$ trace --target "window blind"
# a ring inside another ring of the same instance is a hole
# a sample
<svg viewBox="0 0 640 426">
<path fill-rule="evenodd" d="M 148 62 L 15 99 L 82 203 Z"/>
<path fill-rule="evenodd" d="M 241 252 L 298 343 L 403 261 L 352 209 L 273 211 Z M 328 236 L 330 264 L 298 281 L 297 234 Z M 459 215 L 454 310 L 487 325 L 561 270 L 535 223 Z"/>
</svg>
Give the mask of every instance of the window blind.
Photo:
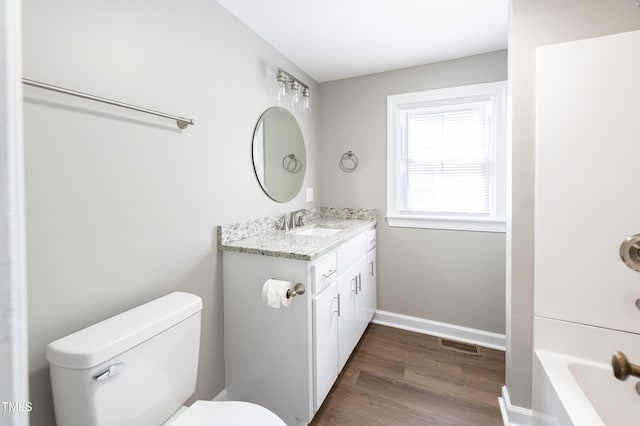
<svg viewBox="0 0 640 426">
<path fill-rule="evenodd" d="M 495 179 L 495 149 L 492 119 L 492 105 L 489 99 L 469 101 L 458 99 L 452 104 L 419 107 L 403 110 L 400 115 L 401 167 L 399 186 L 399 195 L 400 211 L 436 215 L 455 215 L 484 217 L 491 215 L 493 190 Z"/>
</svg>

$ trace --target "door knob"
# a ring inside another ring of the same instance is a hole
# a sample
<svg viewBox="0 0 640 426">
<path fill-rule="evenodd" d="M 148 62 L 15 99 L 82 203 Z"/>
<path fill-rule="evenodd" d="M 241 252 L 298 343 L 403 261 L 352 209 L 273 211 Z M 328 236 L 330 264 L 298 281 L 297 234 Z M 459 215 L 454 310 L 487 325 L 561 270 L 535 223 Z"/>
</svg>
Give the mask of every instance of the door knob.
<svg viewBox="0 0 640 426">
<path fill-rule="evenodd" d="M 640 234 L 635 234 L 628 237 L 624 240 L 620 246 L 620 256 L 623 262 L 626 265 L 633 270 L 640 272 Z"/>
<path fill-rule="evenodd" d="M 620 351 L 617 351 L 613 354 L 611 363 L 615 377 L 620 380 L 626 380 L 628 376 L 640 377 L 640 366 L 630 363 L 628 359 L 624 353 Z"/>
</svg>

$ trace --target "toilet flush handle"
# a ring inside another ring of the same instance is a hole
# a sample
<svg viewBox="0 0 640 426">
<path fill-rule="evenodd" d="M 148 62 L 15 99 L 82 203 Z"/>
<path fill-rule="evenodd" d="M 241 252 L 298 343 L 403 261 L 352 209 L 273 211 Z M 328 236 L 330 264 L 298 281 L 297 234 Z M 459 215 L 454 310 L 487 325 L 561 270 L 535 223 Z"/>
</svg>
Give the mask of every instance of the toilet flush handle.
<svg viewBox="0 0 640 426">
<path fill-rule="evenodd" d="M 93 379 L 98 382 L 100 382 L 112 377 L 119 375 L 122 371 L 124 367 L 124 363 L 121 362 L 113 365 L 93 376 Z"/>
</svg>

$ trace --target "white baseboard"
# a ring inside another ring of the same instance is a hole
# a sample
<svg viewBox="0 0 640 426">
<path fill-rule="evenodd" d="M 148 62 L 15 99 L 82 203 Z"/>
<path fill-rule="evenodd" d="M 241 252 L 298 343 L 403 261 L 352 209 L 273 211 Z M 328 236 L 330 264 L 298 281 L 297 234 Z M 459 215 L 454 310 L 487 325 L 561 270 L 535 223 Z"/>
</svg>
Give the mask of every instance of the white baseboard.
<svg viewBox="0 0 640 426">
<path fill-rule="evenodd" d="M 498 398 L 503 422 L 505 426 L 533 426 L 533 414 L 532 410 L 512 405 L 509 396 L 507 386 L 502 386 L 502 396 Z"/>
<path fill-rule="evenodd" d="M 213 401 L 226 401 L 227 399 L 227 393 L 226 388 L 225 388 L 215 396 L 212 400 Z"/>
<path fill-rule="evenodd" d="M 426 334 L 447 338 L 467 343 L 476 344 L 485 347 L 505 351 L 506 341 L 505 335 L 440 322 L 384 311 L 377 310 L 373 320 L 374 323 Z"/>
</svg>

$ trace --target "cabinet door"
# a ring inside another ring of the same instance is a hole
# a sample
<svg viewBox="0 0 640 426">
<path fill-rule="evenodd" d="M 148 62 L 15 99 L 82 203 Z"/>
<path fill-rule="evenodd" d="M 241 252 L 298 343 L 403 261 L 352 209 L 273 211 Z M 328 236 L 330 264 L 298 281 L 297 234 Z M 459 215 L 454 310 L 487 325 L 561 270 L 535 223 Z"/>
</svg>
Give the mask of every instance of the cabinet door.
<svg viewBox="0 0 640 426">
<path fill-rule="evenodd" d="M 377 306 L 377 289 L 376 268 L 377 266 L 376 251 L 375 249 L 368 252 L 366 258 L 365 270 L 360 273 L 362 273 L 361 296 L 363 306 L 364 324 L 364 328 L 366 328 L 367 324 L 371 321 L 375 313 Z"/>
<path fill-rule="evenodd" d="M 369 300 L 371 292 L 369 287 L 367 268 L 367 257 L 365 256 L 360 259 L 357 264 L 356 275 L 356 291 L 355 310 L 354 337 L 354 348 L 362 335 L 369 321 L 368 317 L 370 309 L 370 304 Z"/>
<path fill-rule="evenodd" d="M 315 393 L 314 398 L 315 410 L 317 411 L 337 378 L 338 370 L 338 303 L 337 282 L 335 281 L 329 285 L 318 295 L 313 300 L 314 371 L 314 385 Z"/>
<path fill-rule="evenodd" d="M 357 265 L 357 269 L 356 310 L 355 338 L 355 343 L 357 343 L 374 315 L 376 308 L 376 301 L 377 297 L 376 292 L 376 254 L 375 250 L 371 250 L 367 255 L 360 260 Z"/>
<path fill-rule="evenodd" d="M 356 315 L 357 293 L 357 280 L 358 264 L 355 264 L 344 273 L 338 280 L 338 290 L 340 302 L 340 311 L 338 324 L 339 348 L 339 370 L 341 371 L 349 357 L 355 346 L 356 341 L 357 313 Z"/>
</svg>

